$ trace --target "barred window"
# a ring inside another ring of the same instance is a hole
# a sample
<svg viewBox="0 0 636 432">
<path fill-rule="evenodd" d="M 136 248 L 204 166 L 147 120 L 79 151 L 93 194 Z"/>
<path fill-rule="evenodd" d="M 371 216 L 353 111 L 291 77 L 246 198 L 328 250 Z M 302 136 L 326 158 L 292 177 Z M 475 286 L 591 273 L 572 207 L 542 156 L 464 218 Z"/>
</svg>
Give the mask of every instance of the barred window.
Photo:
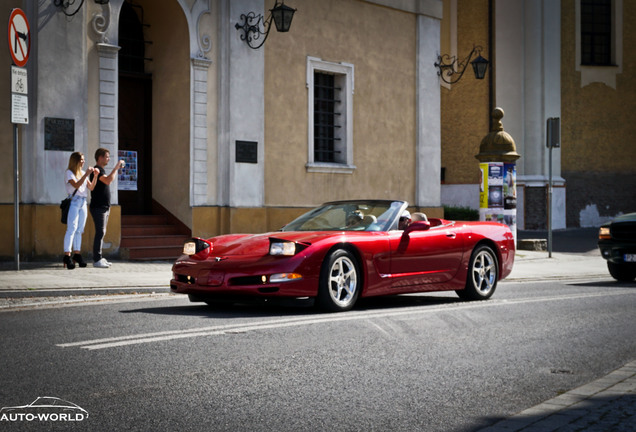
<svg viewBox="0 0 636 432">
<path fill-rule="evenodd" d="M 336 78 L 334 75 L 320 72 L 314 72 L 314 161 L 332 163 L 337 162 L 341 162 L 342 151 L 340 147 L 341 140 L 339 130 L 341 127 L 339 123 L 341 112 L 338 111 L 342 103 L 338 97 L 343 88 L 335 86 Z"/>
<path fill-rule="evenodd" d="M 325 62 L 316 58 L 308 57 L 307 78 L 307 87 L 309 92 L 308 123 L 309 132 L 307 169 L 311 172 L 334 172 L 351 173 L 355 168 L 353 162 L 353 64 Z"/>
</svg>

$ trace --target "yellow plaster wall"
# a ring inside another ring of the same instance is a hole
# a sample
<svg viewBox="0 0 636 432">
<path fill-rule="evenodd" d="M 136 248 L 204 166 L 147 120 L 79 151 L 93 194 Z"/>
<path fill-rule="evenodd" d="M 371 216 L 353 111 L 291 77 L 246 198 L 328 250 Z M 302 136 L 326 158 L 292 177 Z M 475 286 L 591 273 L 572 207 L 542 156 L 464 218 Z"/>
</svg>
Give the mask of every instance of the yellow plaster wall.
<svg viewBox="0 0 636 432">
<path fill-rule="evenodd" d="M 152 73 L 152 143 L 152 178 L 153 198 L 188 226 L 192 224 L 192 211 L 189 198 L 190 168 L 190 61 L 189 48 L 190 44 L 186 19 L 182 9 L 176 1 L 151 2 L 147 0 L 138 2 L 144 7 L 146 21 L 152 25 L 146 29 L 146 38 L 154 43 L 147 47 L 146 55 L 153 59 L 146 66 L 146 71 Z"/>
<path fill-rule="evenodd" d="M 258 233 L 276 231 L 292 220 L 309 210 L 308 208 L 284 208 L 274 207 L 252 208 L 234 208 L 210 206 L 211 207 L 193 207 L 193 224 L 192 235 L 198 237 L 207 238 L 226 233 Z"/>
<path fill-rule="evenodd" d="M 366 197 L 414 200 L 415 186 L 415 103 L 416 15 L 356 0 L 326 0 L 299 4 L 289 33 L 271 33 L 265 45 L 265 85 L 267 89 L 265 101 L 265 204 L 272 207 L 312 206 L 328 200 Z M 307 56 L 317 57 L 325 61 L 350 63 L 354 65 L 355 91 L 353 97 L 353 162 L 357 167 L 353 174 L 308 173 L 305 166 L 308 161 L 308 94 L 306 84 Z M 269 10 L 275 2 L 267 0 L 265 6 Z"/>
<path fill-rule="evenodd" d="M 20 259 L 26 261 L 34 259 L 61 259 L 63 252 L 63 242 L 67 226 L 60 223 L 60 210 L 58 205 L 24 205 L 20 205 Z M 0 220 L 6 221 L 0 227 L 0 238 L 5 239 L 0 244 L 0 259 L 7 260 L 13 260 L 14 254 L 14 205 L 0 205 Z M 121 207 L 112 205 L 104 243 L 103 254 L 109 258 L 118 256 L 121 236 Z M 92 247 L 95 231 L 93 222 L 89 213 L 82 239 L 82 254 L 87 261 L 92 259 Z"/>
<path fill-rule="evenodd" d="M 563 46 L 561 68 L 562 97 L 561 116 L 561 132 L 562 172 L 594 172 L 623 173 L 634 172 L 636 160 L 636 146 L 633 141 L 636 134 L 636 123 L 633 116 L 636 111 L 636 62 L 629 52 L 636 42 L 636 2 L 623 1 L 623 72 L 617 75 L 616 90 L 602 83 L 593 83 L 581 88 L 581 73 L 575 70 L 575 7 L 574 0 L 563 0 L 561 8 L 562 29 L 561 34 Z"/>
<path fill-rule="evenodd" d="M 474 156 L 479 153 L 480 142 L 489 133 L 489 76 L 492 72 L 490 66 L 484 79 L 480 80 L 475 79 L 470 63 L 465 73 L 459 82 L 451 86 L 450 90 L 441 86 L 441 137 L 442 145 L 441 166 L 445 168 L 445 184 L 475 184 L 479 182 L 479 162 Z M 490 60 L 492 56 L 488 47 L 488 0 L 457 0 L 457 51 L 459 59 L 463 60 L 471 51 L 474 45 L 483 47 L 482 56 Z"/>
</svg>

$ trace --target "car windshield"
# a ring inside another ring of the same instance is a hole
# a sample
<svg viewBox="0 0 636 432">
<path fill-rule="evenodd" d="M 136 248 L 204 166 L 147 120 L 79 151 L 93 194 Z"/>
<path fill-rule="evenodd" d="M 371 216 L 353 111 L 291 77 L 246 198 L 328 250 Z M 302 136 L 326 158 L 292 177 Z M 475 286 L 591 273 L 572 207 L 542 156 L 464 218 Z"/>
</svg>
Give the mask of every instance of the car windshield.
<svg viewBox="0 0 636 432">
<path fill-rule="evenodd" d="M 370 231 L 387 231 L 397 228 L 398 219 L 403 209 L 407 208 L 407 203 L 403 201 L 375 200 L 371 201 L 347 201 L 327 203 L 301 216 L 282 228 L 282 231 L 331 231 L 335 230 Z"/>
</svg>

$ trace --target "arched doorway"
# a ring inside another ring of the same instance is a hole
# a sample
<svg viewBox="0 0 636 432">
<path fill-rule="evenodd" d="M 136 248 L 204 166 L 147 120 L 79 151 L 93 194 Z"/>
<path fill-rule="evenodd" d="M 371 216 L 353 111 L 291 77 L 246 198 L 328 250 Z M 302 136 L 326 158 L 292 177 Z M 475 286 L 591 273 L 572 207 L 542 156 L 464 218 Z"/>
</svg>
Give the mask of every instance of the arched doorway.
<svg viewBox="0 0 636 432">
<path fill-rule="evenodd" d="M 145 56 L 147 42 L 144 36 L 144 12 L 142 7 L 126 0 L 122 6 L 119 19 L 119 55 L 118 124 L 119 150 L 125 154 L 129 163 L 126 180 L 119 185 L 119 201 L 123 215 L 135 215 L 151 214 L 152 208 L 152 75 L 146 72 L 146 62 L 151 61 Z"/>
<path fill-rule="evenodd" d="M 178 211 L 182 208 L 174 201 L 182 196 L 180 190 L 188 188 L 189 184 L 178 181 L 189 155 L 187 148 L 189 129 L 183 127 L 183 123 L 189 122 L 189 112 L 182 108 L 189 100 L 189 93 L 182 91 L 190 84 L 187 63 L 179 59 L 180 44 L 173 48 L 170 43 L 180 33 L 187 41 L 187 32 L 179 31 L 188 27 L 183 17 L 174 12 L 180 10 L 177 2 L 154 2 L 150 0 L 124 0 L 119 14 L 118 41 L 120 49 L 118 53 L 118 148 L 121 156 L 127 157 L 134 166 L 128 173 L 124 171 L 118 183 L 118 196 L 121 209 L 121 257 L 138 260 L 159 259 L 174 259 L 181 253 L 183 244 L 192 235 Z M 187 66 L 176 70 L 173 64 L 183 64 Z M 187 59 L 187 50 L 180 54 Z M 182 83 L 176 89 L 173 83 Z"/>
</svg>

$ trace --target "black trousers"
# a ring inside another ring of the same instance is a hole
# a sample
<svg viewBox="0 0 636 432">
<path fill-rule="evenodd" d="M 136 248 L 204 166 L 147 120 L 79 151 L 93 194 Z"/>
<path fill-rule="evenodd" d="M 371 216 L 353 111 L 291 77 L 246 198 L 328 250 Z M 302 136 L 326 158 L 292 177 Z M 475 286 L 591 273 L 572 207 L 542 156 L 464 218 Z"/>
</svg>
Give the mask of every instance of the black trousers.
<svg viewBox="0 0 636 432">
<path fill-rule="evenodd" d="M 93 257 L 94 263 L 102 259 L 103 240 L 105 236 L 109 216 L 110 212 L 110 208 L 90 208 L 90 212 L 94 222 L 95 228 L 95 236 L 93 246 Z"/>
</svg>

